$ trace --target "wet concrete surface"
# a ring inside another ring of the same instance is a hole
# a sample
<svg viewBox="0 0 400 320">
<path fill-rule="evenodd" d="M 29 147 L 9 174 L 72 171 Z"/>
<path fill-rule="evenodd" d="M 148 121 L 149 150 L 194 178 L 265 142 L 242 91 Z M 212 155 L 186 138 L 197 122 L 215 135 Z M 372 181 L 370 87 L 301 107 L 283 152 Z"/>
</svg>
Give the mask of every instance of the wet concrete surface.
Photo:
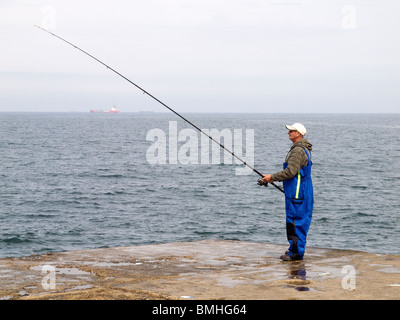
<svg viewBox="0 0 400 320">
<path fill-rule="evenodd" d="M 342 250 L 315 248 L 308 248 L 304 261 L 283 262 L 278 258 L 287 248 L 286 246 L 251 242 L 216 240 L 200 241 L 72 251 L 31 256 L 20 258 L 0 258 L 0 300 L 17 299 L 98 299 L 163 299 L 203 299 L 207 300 L 226 299 L 254 300 L 259 299 L 400 299 L 400 256 Z"/>
</svg>

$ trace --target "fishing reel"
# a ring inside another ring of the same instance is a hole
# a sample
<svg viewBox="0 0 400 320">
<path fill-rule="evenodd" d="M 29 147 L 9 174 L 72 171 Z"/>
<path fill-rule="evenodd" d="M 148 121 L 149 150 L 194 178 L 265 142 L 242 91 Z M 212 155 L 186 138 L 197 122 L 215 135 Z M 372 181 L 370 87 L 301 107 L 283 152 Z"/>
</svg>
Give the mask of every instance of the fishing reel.
<svg viewBox="0 0 400 320">
<path fill-rule="evenodd" d="M 263 179 L 259 179 L 257 183 L 259 184 L 257 185 L 268 187 L 268 182 L 264 181 Z"/>
</svg>

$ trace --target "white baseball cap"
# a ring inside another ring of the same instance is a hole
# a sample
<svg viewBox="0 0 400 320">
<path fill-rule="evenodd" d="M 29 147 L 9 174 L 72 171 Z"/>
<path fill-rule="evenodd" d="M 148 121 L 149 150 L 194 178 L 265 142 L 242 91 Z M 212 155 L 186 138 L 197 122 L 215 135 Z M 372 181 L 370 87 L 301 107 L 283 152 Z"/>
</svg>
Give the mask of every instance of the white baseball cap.
<svg viewBox="0 0 400 320">
<path fill-rule="evenodd" d="M 286 128 L 289 130 L 293 130 L 298 131 L 301 135 L 305 136 L 307 132 L 305 126 L 300 123 L 295 123 L 292 125 L 286 125 Z"/>
</svg>

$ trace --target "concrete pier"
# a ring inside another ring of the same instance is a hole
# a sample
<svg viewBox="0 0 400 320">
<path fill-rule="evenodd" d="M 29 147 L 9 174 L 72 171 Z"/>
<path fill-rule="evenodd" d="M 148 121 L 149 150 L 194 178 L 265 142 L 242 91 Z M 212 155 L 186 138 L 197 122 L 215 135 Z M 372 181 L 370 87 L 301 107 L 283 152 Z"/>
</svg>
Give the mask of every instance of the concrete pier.
<svg viewBox="0 0 400 320">
<path fill-rule="evenodd" d="M 315 248 L 308 248 L 304 261 L 283 262 L 278 258 L 286 250 L 288 246 L 252 242 L 217 240 L 200 241 L 72 251 L 31 256 L 19 258 L 0 258 L 0 299 L 58 299 L 62 300 L 75 299 L 132 299 L 139 300 L 150 299 L 173 300 L 177 299 L 190 300 L 203 299 L 207 300 L 224 299 L 230 300 L 283 299 L 400 299 L 400 256 L 353 251 Z"/>
</svg>

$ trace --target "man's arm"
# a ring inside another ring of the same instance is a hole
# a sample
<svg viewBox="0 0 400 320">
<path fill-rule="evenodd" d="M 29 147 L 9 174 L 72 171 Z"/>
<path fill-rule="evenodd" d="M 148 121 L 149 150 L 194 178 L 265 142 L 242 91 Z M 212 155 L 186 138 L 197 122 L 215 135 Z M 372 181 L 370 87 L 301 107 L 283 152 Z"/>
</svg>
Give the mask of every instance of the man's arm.
<svg viewBox="0 0 400 320">
<path fill-rule="evenodd" d="M 287 160 L 288 165 L 287 168 L 271 175 L 266 175 L 264 180 L 268 182 L 273 181 L 282 181 L 287 180 L 292 178 L 299 172 L 301 168 L 304 164 L 304 160 L 305 153 L 303 148 L 301 147 L 295 147 L 290 153 Z"/>
</svg>

